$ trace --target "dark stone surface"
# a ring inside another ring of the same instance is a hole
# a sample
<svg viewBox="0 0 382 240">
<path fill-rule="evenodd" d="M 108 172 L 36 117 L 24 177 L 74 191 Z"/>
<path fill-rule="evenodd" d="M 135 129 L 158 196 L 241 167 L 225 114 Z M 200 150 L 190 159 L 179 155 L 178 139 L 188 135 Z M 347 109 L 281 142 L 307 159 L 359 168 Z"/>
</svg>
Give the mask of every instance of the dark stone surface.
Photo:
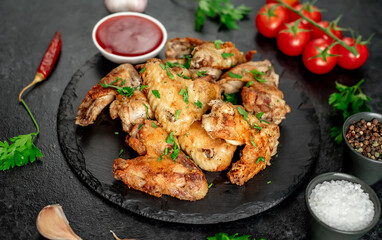
<svg viewBox="0 0 382 240">
<path fill-rule="evenodd" d="M 245 219 L 227 223 L 208 225 L 171 224 L 136 215 L 102 199 L 88 188 L 72 171 L 61 152 L 56 133 L 57 116 L 60 97 L 73 75 L 86 61 L 98 53 L 91 40 L 91 30 L 95 23 L 107 13 L 102 1 L 69 0 L 65 1 L 25 1 L 1 0 L 0 5 L 0 77 L 2 85 L 0 89 L 0 139 L 4 140 L 17 135 L 34 131 L 34 127 L 26 112 L 17 100 L 19 91 L 32 80 L 43 53 L 56 30 L 61 31 L 63 42 L 62 53 L 57 66 L 50 78 L 26 93 L 24 97 L 41 128 L 39 139 L 36 144 L 42 151 L 45 157 L 36 162 L 23 167 L 0 173 L 0 239 L 41 239 L 35 227 L 35 220 L 38 213 L 45 205 L 57 203 L 61 204 L 74 230 L 85 239 L 113 239 L 108 230 L 114 230 L 120 237 L 143 239 L 203 239 L 221 231 L 230 233 L 251 234 L 254 238 L 279 239 L 306 239 L 307 234 L 305 221 L 307 212 L 304 203 L 304 190 L 309 180 L 320 173 L 340 170 L 342 163 L 342 149 L 333 144 L 328 135 L 333 114 L 327 103 L 328 95 L 334 91 L 335 80 L 350 86 L 364 77 L 366 81 L 363 87 L 364 92 L 372 98 L 371 106 L 374 112 L 382 112 L 381 82 L 382 40 L 381 16 L 382 4 L 379 0 L 320 0 L 316 5 L 329 11 L 322 13 L 325 19 L 333 19 L 342 12 L 343 17 L 341 26 L 351 27 L 365 36 L 376 33 L 369 48 L 371 53 L 366 64 L 358 70 L 346 71 L 337 67 L 329 74 L 322 76 L 316 76 L 308 72 L 303 66 L 300 57 L 290 58 L 278 51 L 274 40 L 269 40 L 258 35 L 253 23 L 255 14 L 264 1 L 240 1 L 254 8 L 248 20 L 239 23 L 241 30 L 218 32 L 216 23 L 207 20 L 204 33 L 225 40 L 231 40 L 243 51 L 249 50 L 241 47 L 250 44 L 251 48 L 258 50 L 255 60 L 268 58 L 273 62 L 282 79 L 293 79 L 301 84 L 316 110 L 320 127 L 322 143 L 318 161 L 313 171 L 297 191 L 275 207 L 261 214 Z M 160 20 L 170 32 L 193 33 L 193 27 L 195 3 L 190 1 L 175 1 L 157 0 L 150 1 L 146 12 Z M 382 219 L 377 226 L 361 239 L 382 239 Z M 382 196 L 382 181 L 372 186 L 381 200 Z"/>
</svg>

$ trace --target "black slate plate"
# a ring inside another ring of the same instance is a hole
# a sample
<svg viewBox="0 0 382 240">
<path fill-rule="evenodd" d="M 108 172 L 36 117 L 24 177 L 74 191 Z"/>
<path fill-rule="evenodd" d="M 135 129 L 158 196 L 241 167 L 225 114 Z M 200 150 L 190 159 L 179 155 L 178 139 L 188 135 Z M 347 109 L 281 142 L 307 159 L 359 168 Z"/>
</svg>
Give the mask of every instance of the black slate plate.
<svg viewBox="0 0 382 240">
<path fill-rule="evenodd" d="M 114 179 L 112 173 L 113 162 L 118 156 L 120 149 L 125 149 L 121 157 L 126 159 L 135 157 L 136 153 L 124 144 L 125 133 L 121 130 L 121 123 L 119 119 L 113 121 L 109 116 L 108 108 L 104 110 L 94 125 L 87 127 L 79 127 L 74 124 L 77 109 L 88 90 L 112 69 L 117 66 L 105 60 L 99 53 L 77 71 L 66 88 L 61 99 L 58 114 L 58 131 L 59 141 L 63 152 L 68 162 L 72 168 L 84 182 L 88 186 L 107 200 L 135 213 L 151 218 L 171 222 L 198 224 L 206 224 L 232 221 L 248 217 L 262 212 L 278 204 L 288 196 L 302 183 L 318 156 L 319 140 L 319 127 L 315 117 L 314 109 L 305 95 L 295 82 L 281 79 L 280 88 L 284 93 L 286 100 L 293 110 L 281 124 L 281 136 L 279 140 L 278 156 L 272 159 L 272 165 L 241 187 L 230 184 L 226 175 L 226 171 L 218 173 L 206 173 L 207 182 L 213 184 L 205 198 L 195 202 L 182 201 L 168 196 L 157 198 L 129 188 L 121 182 Z"/>
</svg>

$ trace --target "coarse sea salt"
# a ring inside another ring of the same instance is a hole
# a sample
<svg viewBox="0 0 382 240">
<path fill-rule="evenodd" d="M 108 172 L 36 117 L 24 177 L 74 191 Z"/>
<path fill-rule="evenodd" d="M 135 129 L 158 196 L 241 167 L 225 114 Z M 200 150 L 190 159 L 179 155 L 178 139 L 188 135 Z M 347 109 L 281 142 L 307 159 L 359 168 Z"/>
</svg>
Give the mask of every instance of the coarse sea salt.
<svg viewBox="0 0 382 240">
<path fill-rule="evenodd" d="M 357 231 L 365 228 L 372 220 L 374 216 L 374 204 L 370 199 L 368 194 L 363 191 L 360 184 L 354 183 L 344 180 L 334 180 L 330 181 L 326 181 L 315 186 L 308 199 L 310 207 L 316 216 L 322 221 L 328 225 L 336 229 L 346 231 Z"/>
</svg>

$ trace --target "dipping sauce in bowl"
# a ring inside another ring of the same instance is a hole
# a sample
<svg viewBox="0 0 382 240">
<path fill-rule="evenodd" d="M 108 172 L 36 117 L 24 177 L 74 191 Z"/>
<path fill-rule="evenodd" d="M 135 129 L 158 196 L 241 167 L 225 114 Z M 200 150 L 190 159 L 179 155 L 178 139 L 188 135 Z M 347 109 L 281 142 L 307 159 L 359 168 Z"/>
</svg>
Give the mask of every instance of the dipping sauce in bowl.
<svg viewBox="0 0 382 240">
<path fill-rule="evenodd" d="M 167 33 L 165 28 L 159 21 L 152 17 L 141 13 L 126 12 L 122 12 L 109 15 L 99 21 L 95 26 L 93 30 L 93 42 L 103 55 L 108 59 L 116 63 L 130 63 L 134 64 L 143 62 L 150 58 L 155 57 L 161 50 L 164 46 L 167 39 Z"/>
</svg>

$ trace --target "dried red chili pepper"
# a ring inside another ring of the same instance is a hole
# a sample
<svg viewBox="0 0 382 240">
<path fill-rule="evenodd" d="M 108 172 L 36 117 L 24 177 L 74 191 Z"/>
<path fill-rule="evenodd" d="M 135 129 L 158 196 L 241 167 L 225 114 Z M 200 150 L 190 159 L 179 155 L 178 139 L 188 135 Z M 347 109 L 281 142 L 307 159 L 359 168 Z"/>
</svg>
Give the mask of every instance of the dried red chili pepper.
<svg viewBox="0 0 382 240">
<path fill-rule="evenodd" d="M 22 90 L 19 95 L 19 100 L 21 103 L 21 97 L 24 91 L 26 90 L 37 83 L 42 81 L 47 78 L 49 74 L 50 74 L 56 63 L 61 50 L 62 43 L 61 39 L 61 35 L 60 32 L 56 32 L 53 38 L 50 43 L 48 48 L 45 53 L 42 59 L 34 79 L 31 83 Z"/>
</svg>

